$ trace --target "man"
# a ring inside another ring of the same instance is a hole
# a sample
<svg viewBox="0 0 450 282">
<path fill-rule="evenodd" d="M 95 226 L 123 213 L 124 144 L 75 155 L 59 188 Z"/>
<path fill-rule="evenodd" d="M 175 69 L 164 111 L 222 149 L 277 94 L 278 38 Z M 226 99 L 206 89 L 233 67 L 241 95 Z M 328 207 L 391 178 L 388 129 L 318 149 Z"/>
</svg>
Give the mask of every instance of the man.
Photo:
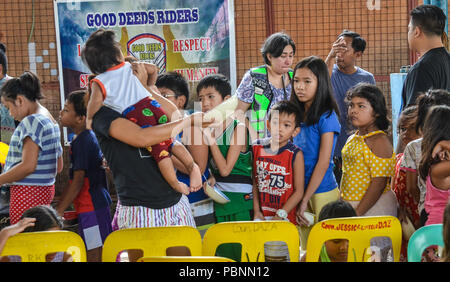
<svg viewBox="0 0 450 282">
<path fill-rule="evenodd" d="M 9 144 L 12 134 L 15 129 L 15 121 L 11 116 L 6 108 L 0 103 L 0 114 L 1 118 L 0 123 L 1 128 L 0 129 L 1 132 L 0 137 L 0 141 Z M 6 46 L 2 43 L 0 43 L 0 88 L 10 77 L 7 75 L 8 65 L 6 53 Z"/>
<path fill-rule="evenodd" d="M 341 151 L 346 141 L 349 136 L 350 126 L 347 120 L 347 106 L 345 102 L 346 92 L 360 82 L 365 82 L 375 84 L 375 80 L 373 74 L 357 66 L 356 61 L 360 59 L 366 47 L 366 42 L 358 33 L 348 30 L 344 30 L 333 44 L 332 48 L 325 61 L 328 67 L 331 78 L 332 85 L 334 93 L 340 112 L 340 117 L 339 121 L 341 125 L 341 130 L 337 141 L 334 155 L 336 180 L 340 183 L 341 169 Z"/>
<path fill-rule="evenodd" d="M 409 48 L 419 54 L 420 58 L 410 69 L 404 83 L 402 94 L 402 109 L 415 103 L 417 96 L 425 92 L 431 88 L 436 89 L 444 89 L 450 92 L 450 56 L 444 46 L 442 40 L 442 36 L 445 31 L 446 17 L 443 11 L 438 7 L 434 5 L 422 5 L 417 7 L 410 12 L 410 21 L 408 25 L 408 40 Z"/>
</svg>

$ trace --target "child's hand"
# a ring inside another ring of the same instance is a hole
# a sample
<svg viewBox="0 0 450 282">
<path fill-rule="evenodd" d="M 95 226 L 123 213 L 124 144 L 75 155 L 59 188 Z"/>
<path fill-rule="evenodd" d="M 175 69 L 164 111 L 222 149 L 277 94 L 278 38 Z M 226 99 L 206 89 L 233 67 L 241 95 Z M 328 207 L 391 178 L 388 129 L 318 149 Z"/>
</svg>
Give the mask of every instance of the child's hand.
<svg viewBox="0 0 450 282">
<path fill-rule="evenodd" d="M 193 163 L 192 170 L 191 168 L 190 175 L 190 192 L 195 192 L 202 188 L 202 175 L 198 166 L 196 163 Z"/>
<path fill-rule="evenodd" d="M 36 221 L 36 218 L 23 218 L 15 224 L 10 226 L 5 227 L 1 232 L 8 238 L 17 234 L 21 232 L 27 228 L 27 227 L 34 226 Z"/>
<path fill-rule="evenodd" d="M 146 69 L 143 63 L 139 62 L 132 62 L 131 64 L 133 72 L 134 75 L 138 78 L 142 85 L 147 86 L 148 76 L 147 70 Z"/>
</svg>

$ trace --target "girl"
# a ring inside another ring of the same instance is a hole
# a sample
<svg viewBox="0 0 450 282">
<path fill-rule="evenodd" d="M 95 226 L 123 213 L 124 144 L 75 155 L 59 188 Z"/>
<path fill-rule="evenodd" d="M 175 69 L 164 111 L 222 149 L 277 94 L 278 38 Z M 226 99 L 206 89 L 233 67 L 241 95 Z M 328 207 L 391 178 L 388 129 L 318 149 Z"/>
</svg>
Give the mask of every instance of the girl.
<svg viewBox="0 0 450 282">
<path fill-rule="evenodd" d="M 16 121 L 20 121 L 12 136 L 8 154 L 6 161 L 4 173 L 0 175 L 0 185 L 7 183 L 12 183 L 10 190 L 10 218 L 11 224 L 17 223 L 25 210 L 38 205 L 51 205 L 55 192 L 54 186 L 56 174 L 60 172 L 63 166 L 62 149 L 60 142 L 60 130 L 58 124 L 45 107 L 40 104 L 39 100 L 43 98 L 38 77 L 30 72 L 25 72 L 18 78 L 12 78 L 5 83 L 0 92 L 2 102 Z"/>
<path fill-rule="evenodd" d="M 300 125 L 301 126 L 300 133 L 294 137 L 294 144 L 298 146 L 302 149 L 304 155 L 305 169 L 305 189 L 304 196 L 299 206 L 297 213 L 297 219 L 302 226 L 301 231 L 301 241 L 302 249 L 306 248 L 307 237 L 309 233 L 309 229 L 304 226 L 309 226 L 309 222 L 304 215 L 305 210 L 318 215 L 322 207 L 328 203 L 339 199 L 339 193 L 338 186 L 333 171 L 333 161 L 331 156 L 333 155 L 337 137 L 340 131 L 340 124 L 338 119 L 339 111 L 333 96 L 332 89 L 327 67 L 323 60 L 315 56 L 311 56 L 303 59 L 298 63 L 294 69 L 294 76 L 292 82 L 292 91 L 291 100 L 298 108 L 303 119 Z"/>
<path fill-rule="evenodd" d="M 350 202 L 354 207 L 358 216 L 390 215 L 397 216 L 397 205 L 395 196 L 390 189 L 389 179 L 394 175 L 395 165 L 395 155 L 389 138 L 386 133 L 389 127 L 390 122 L 387 117 L 387 110 L 384 95 L 378 87 L 365 83 L 360 83 L 348 92 L 346 99 L 349 103 L 348 114 L 351 123 L 357 130 L 347 141 L 342 151 L 343 161 L 343 172 L 341 184 L 341 195 L 343 199 Z"/>
<path fill-rule="evenodd" d="M 401 114 L 399 119 L 398 126 L 400 149 L 401 153 L 396 154 L 396 160 L 395 173 L 392 179 L 392 190 L 395 194 L 398 201 L 398 216 L 401 222 L 407 221 L 407 218 L 412 222 L 414 226 L 419 226 L 420 222 L 420 217 L 418 213 L 418 203 L 412 195 L 407 191 L 406 184 L 406 170 L 401 167 L 401 163 L 404 156 L 403 151 L 405 146 L 410 142 L 420 137 L 420 135 L 415 131 L 415 126 L 417 115 L 417 106 L 413 105 L 405 109 Z M 409 238 L 404 236 L 402 242 L 400 261 L 406 261 L 407 255 L 407 246 Z"/>
<path fill-rule="evenodd" d="M 425 225 L 436 224 L 441 224 L 443 221 L 443 216 L 445 207 L 449 201 L 450 197 L 450 163 L 448 142 L 450 139 L 450 125 L 448 122 L 450 119 L 450 107 L 446 106 L 436 106 L 431 108 L 427 116 L 424 126 L 422 145 L 422 156 L 419 167 L 420 176 L 426 180 L 426 188 L 425 209 L 428 215 Z"/>
</svg>

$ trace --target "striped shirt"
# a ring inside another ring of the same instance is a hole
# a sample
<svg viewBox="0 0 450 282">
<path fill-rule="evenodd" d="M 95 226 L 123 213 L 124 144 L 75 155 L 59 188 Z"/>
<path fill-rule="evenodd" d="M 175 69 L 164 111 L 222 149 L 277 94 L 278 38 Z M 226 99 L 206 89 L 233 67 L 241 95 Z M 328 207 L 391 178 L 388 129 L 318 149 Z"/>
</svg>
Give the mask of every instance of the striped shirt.
<svg viewBox="0 0 450 282">
<path fill-rule="evenodd" d="M 45 186 L 54 184 L 57 171 L 57 160 L 62 154 L 62 149 L 60 141 L 60 133 L 59 126 L 51 121 L 53 120 L 41 114 L 34 114 L 26 117 L 22 120 L 15 130 L 11 139 L 10 145 L 5 165 L 5 172 L 9 170 L 22 161 L 23 142 L 26 137 L 30 137 L 32 141 L 39 146 L 39 152 L 37 165 L 35 171 L 31 174 L 20 180 L 11 184 L 16 185 L 36 185 Z"/>
</svg>

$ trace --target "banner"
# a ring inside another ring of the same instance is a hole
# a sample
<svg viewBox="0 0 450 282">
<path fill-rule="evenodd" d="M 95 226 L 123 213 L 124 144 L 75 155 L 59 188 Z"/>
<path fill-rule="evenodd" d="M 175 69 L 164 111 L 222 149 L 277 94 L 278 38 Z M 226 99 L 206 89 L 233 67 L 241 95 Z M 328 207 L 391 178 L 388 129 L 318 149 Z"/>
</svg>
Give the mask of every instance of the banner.
<svg viewBox="0 0 450 282">
<path fill-rule="evenodd" d="M 234 92 L 236 82 L 234 24 L 234 13 L 233 0 L 180 0 L 176 1 L 142 0 L 131 1 L 125 0 L 55 0 L 55 20 L 58 49 L 59 70 L 61 95 L 61 105 L 64 105 L 65 98 L 71 91 L 86 88 L 90 71 L 83 63 L 81 59 L 81 50 L 91 33 L 100 28 L 115 30 L 116 38 L 121 44 L 123 54 L 133 56 L 139 60 L 156 64 L 161 72 L 176 71 L 185 77 L 189 83 L 190 89 L 190 101 L 187 108 L 192 107 L 196 84 L 208 74 L 221 73 L 229 78 Z M 64 133 L 66 144 L 71 139 L 65 128 Z"/>
</svg>

